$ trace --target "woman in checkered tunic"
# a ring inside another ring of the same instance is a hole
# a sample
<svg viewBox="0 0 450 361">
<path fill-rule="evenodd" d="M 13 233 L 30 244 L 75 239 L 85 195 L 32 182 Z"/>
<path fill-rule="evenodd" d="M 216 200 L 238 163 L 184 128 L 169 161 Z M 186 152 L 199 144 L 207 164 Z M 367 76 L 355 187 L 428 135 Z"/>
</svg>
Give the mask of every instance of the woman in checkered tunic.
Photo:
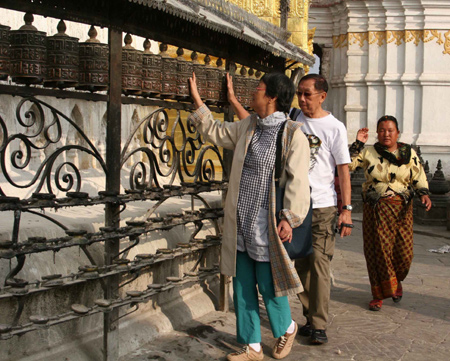
<svg viewBox="0 0 450 361">
<path fill-rule="evenodd" d="M 372 146 L 364 149 L 364 145 L 368 138 L 368 128 L 363 128 L 358 131 L 356 142 L 349 148 L 352 158 L 350 169 L 364 168 L 366 181 L 363 185 L 363 227 L 364 249 L 373 299 L 369 304 L 369 309 L 375 311 L 380 310 L 384 299 L 392 297 L 394 302 L 399 302 L 403 295 L 402 282 L 407 276 L 413 257 L 413 216 L 412 199 L 415 193 L 419 196 L 427 211 L 431 208 L 431 201 L 429 197 L 428 184 L 424 170 L 417 155 L 410 145 L 398 141 L 399 134 L 398 123 L 395 117 L 386 115 L 379 119 L 377 125 L 378 142 Z"/>
<path fill-rule="evenodd" d="M 310 197 L 308 177 L 309 161 L 309 144 L 298 123 L 286 120 L 295 91 L 293 83 L 284 74 L 274 73 L 264 75 L 254 92 L 251 106 L 256 112 L 239 122 L 222 122 L 215 120 L 207 107 L 202 101 L 197 89 L 195 75 L 190 80 L 191 95 L 197 110 L 188 119 L 196 125 L 200 134 L 208 141 L 234 151 L 233 159 L 224 211 L 224 231 L 221 250 L 221 273 L 233 277 L 234 297 L 238 342 L 246 345 L 240 350 L 228 355 L 227 360 L 263 360 L 258 299 L 258 289 L 263 297 L 273 334 L 277 340 L 272 350 L 272 356 L 278 359 L 283 358 L 290 352 L 297 330 L 297 325 L 291 318 L 287 295 L 300 293 L 303 288 L 293 265 L 282 243 L 291 240 L 292 229 L 301 225 L 309 209 Z M 282 160 L 283 170 L 279 185 L 285 187 L 284 204 L 280 214 L 281 222 L 277 224 L 275 214 L 275 192 L 274 171 L 277 133 L 285 122 L 282 138 Z M 232 86 L 230 77 L 228 86 Z"/>
</svg>

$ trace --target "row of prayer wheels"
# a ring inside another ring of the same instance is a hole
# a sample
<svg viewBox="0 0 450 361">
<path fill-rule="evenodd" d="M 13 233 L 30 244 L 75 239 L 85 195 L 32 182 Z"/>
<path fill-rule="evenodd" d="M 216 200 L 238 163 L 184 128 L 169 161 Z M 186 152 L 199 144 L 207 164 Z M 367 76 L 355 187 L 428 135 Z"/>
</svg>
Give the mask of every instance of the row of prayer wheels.
<svg viewBox="0 0 450 361">
<path fill-rule="evenodd" d="M 78 38 L 68 36 L 65 32 L 67 27 L 61 19 L 57 27 L 58 33 L 47 37 L 45 32 L 39 31 L 32 25 L 34 18 L 31 13 L 26 13 L 24 17 L 25 24 L 17 30 L 12 30 L 8 27 L 0 25 L 0 79 L 5 80 L 9 75 L 13 82 L 26 85 L 39 84 L 49 87 L 56 87 L 61 89 L 71 87 L 82 90 L 97 91 L 106 90 L 108 86 L 109 56 L 109 48 L 107 44 L 102 44 L 96 39 L 97 33 L 93 26 L 89 32 L 90 39 L 83 43 L 79 43 Z"/>
<path fill-rule="evenodd" d="M 90 39 L 80 44 L 78 38 L 67 36 L 65 23 L 61 20 L 57 27 L 58 32 L 53 36 L 46 36 L 45 32 L 38 31 L 32 24 L 34 20 L 32 13 L 27 13 L 24 17 L 25 24 L 19 30 L 12 30 L 8 27 L 0 25 L 0 79 L 5 80 L 9 75 L 13 82 L 26 85 L 37 84 L 60 89 L 74 87 L 79 90 L 85 90 L 93 92 L 107 90 L 109 81 L 109 47 L 96 39 L 98 33 L 92 25 L 88 33 Z M 160 43 L 160 54 L 154 54 L 150 51 L 151 43 L 147 38 L 144 42 L 144 51 L 137 50 L 132 45 L 132 35 L 127 34 L 124 40 L 125 44 L 122 50 L 122 90 L 124 94 L 129 95 L 190 101 L 188 78 L 195 72 L 200 95 L 206 103 L 222 105 L 227 102 L 227 89 L 225 71 L 220 57 L 213 66 L 209 55 L 205 56 L 202 64 L 196 52 L 192 52 L 190 62 L 184 58 L 184 50 L 178 47 L 176 59 L 168 54 L 168 45 Z M 261 73 L 241 67 L 240 74 L 235 74 L 233 81 L 236 96 L 243 106 L 250 106 L 253 92 L 258 84 Z"/>
</svg>

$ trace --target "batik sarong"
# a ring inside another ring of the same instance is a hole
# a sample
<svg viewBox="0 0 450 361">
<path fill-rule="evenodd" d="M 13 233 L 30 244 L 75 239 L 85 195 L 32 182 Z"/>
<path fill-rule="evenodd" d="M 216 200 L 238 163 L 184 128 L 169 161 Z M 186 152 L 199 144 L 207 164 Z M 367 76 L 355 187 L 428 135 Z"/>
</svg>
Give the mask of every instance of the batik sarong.
<svg viewBox="0 0 450 361">
<path fill-rule="evenodd" d="M 398 196 L 381 198 L 374 206 L 364 202 L 363 217 L 363 227 L 364 251 L 371 287 L 372 294 L 374 299 L 384 299 L 394 296 L 400 281 L 404 280 L 408 274 L 413 257 L 413 227 L 412 202 L 405 204 L 404 197 Z"/>
</svg>

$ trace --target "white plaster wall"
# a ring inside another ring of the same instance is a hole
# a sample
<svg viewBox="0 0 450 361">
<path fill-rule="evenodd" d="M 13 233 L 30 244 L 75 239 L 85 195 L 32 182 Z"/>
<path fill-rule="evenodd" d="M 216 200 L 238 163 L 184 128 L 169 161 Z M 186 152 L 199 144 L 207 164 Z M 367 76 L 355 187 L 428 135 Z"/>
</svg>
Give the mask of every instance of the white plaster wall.
<svg viewBox="0 0 450 361">
<path fill-rule="evenodd" d="M 442 160 L 444 174 L 450 178 L 450 129 L 447 118 L 450 111 L 450 28 L 450 2 L 437 0 L 388 0 L 382 1 L 372 0 L 350 1 L 313 0 L 310 12 L 309 28 L 316 27 L 315 43 L 326 47 L 332 45 L 330 72 L 330 79 L 331 88 L 326 105 L 338 118 L 346 124 L 349 132 L 349 142 L 353 142 L 357 130 L 363 126 L 368 126 L 371 132 L 369 143 L 375 142 L 375 127 L 377 119 L 382 115 L 389 114 L 397 117 L 401 130 L 401 141 L 421 146 L 421 150 L 425 160 L 429 160 L 431 171 L 434 172 L 438 159 Z"/>
</svg>

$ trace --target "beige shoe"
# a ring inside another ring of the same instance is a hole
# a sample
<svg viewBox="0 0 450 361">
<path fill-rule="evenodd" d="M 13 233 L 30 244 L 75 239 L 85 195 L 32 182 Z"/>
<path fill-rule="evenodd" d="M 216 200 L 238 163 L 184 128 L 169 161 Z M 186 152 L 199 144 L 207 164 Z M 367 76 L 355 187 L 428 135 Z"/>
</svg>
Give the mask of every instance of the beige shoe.
<svg viewBox="0 0 450 361">
<path fill-rule="evenodd" d="M 294 340 L 298 330 L 298 326 L 296 322 L 294 332 L 290 334 L 286 333 L 277 340 L 273 348 L 273 351 L 272 356 L 276 359 L 281 359 L 287 356 L 290 352 L 292 348 Z"/>
<path fill-rule="evenodd" d="M 264 359 L 264 356 L 262 348 L 261 348 L 260 352 L 257 352 L 253 349 L 247 345 L 240 350 L 236 352 L 227 355 L 227 360 L 230 361 L 259 361 Z"/>
</svg>

